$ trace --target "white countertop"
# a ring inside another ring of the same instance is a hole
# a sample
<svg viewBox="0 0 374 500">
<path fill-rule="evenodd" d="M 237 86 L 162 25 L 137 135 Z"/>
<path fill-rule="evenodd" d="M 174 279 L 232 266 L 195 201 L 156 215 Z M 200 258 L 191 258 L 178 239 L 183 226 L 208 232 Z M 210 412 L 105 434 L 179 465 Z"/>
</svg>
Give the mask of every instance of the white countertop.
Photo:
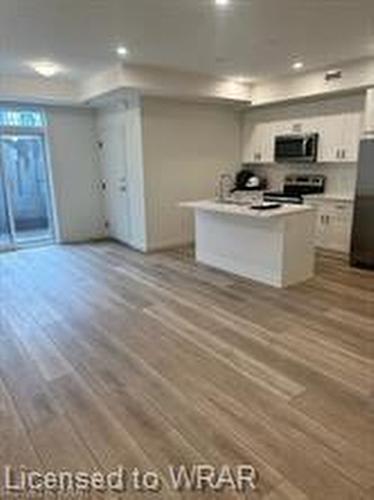
<svg viewBox="0 0 374 500">
<path fill-rule="evenodd" d="M 307 205 L 294 205 L 282 204 L 279 208 L 267 210 L 256 210 L 252 209 L 247 205 L 237 205 L 230 203 L 218 202 L 214 200 L 201 200 L 203 201 L 187 202 L 180 203 L 179 206 L 189 208 L 220 213 L 245 216 L 257 219 L 263 218 L 267 219 L 288 216 L 313 211 L 315 208 Z"/>
<path fill-rule="evenodd" d="M 334 194 L 325 193 L 321 194 L 316 194 L 304 195 L 303 197 L 307 202 L 308 200 L 325 201 L 348 202 L 352 203 L 354 202 L 354 198 L 352 196 L 348 195 Z"/>
</svg>

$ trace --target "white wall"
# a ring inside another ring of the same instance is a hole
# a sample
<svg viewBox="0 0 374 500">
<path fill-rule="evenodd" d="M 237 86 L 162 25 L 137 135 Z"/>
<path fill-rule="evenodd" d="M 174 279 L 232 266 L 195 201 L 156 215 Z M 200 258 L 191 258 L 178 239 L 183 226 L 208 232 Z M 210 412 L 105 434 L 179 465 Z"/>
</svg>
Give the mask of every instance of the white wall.
<svg viewBox="0 0 374 500">
<path fill-rule="evenodd" d="M 133 65 L 127 63 L 119 65 L 82 82 L 81 99 L 85 102 L 99 102 L 108 95 L 119 95 L 126 90 L 139 91 L 142 95 L 163 97 L 186 98 L 196 100 L 217 101 L 222 100 L 226 101 L 249 102 L 251 98 L 251 85 L 232 79 L 222 78 L 214 76 L 157 67 Z"/>
<path fill-rule="evenodd" d="M 302 120 L 303 118 L 318 117 L 322 117 L 330 115 L 337 115 L 345 113 L 355 112 L 364 113 L 365 105 L 365 92 L 363 91 L 343 96 L 331 96 L 315 98 L 312 100 L 294 101 L 250 109 L 245 113 L 245 122 L 265 122 L 289 120 Z"/>
<path fill-rule="evenodd" d="M 41 104 L 60 105 L 70 106 L 80 103 L 79 87 L 77 83 L 66 79 L 54 78 L 48 79 L 41 76 L 20 76 L 0 75 L 0 100 L 4 102 L 9 102 Z"/>
<path fill-rule="evenodd" d="M 214 196 L 216 183 L 221 172 L 237 170 L 240 160 L 240 128 L 239 115 L 230 107 L 182 102 L 175 100 L 156 98 L 145 98 L 143 102 L 143 137 L 147 226 L 147 246 L 150 250 L 191 242 L 194 238 L 193 216 L 190 211 L 177 207 L 180 201 L 201 199 Z"/>
<path fill-rule="evenodd" d="M 326 97 L 341 93 L 346 93 L 363 90 L 373 86 L 374 72 L 374 59 L 365 59 L 363 60 L 337 66 L 342 72 L 342 79 L 326 81 L 325 76 L 326 70 L 316 70 L 304 73 L 267 80 L 261 81 L 252 86 L 252 92 L 251 99 L 253 106 L 260 106 L 298 99 L 304 99 L 317 98 L 321 100 Z"/>
<path fill-rule="evenodd" d="M 103 201 L 100 181 L 101 177 L 96 149 L 95 119 L 93 110 L 63 107 L 51 107 L 46 109 L 47 116 L 51 166 L 56 208 L 59 224 L 59 239 L 63 242 L 81 241 L 99 238 L 105 235 Z"/>
</svg>

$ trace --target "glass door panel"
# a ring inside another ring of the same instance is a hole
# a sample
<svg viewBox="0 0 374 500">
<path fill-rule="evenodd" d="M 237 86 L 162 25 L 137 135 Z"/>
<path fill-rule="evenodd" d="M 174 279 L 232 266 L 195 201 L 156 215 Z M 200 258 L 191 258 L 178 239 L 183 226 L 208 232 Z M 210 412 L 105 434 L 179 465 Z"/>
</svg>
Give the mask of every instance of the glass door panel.
<svg viewBox="0 0 374 500">
<path fill-rule="evenodd" d="M 54 235 L 51 211 L 49 184 L 46 161 L 44 138 L 43 134 L 1 134 L 0 139 L 0 157 L 4 172 L 6 197 L 9 205 L 8 210 L 11 219 L 10 224 L 14 232 L 14 238 L 17 246 L 32 244 L 46 243 L 53 240 Z"/>
<path fill-rule="evenodd" d="M 11 230 L 9 214 L 6 199 L 6 194 L 4 182 L 4 178 L 3 173 L 0 165 L 0 252 L 11 248 L 13 243 L 12 238 L 12 234 Z"/>
</svg>

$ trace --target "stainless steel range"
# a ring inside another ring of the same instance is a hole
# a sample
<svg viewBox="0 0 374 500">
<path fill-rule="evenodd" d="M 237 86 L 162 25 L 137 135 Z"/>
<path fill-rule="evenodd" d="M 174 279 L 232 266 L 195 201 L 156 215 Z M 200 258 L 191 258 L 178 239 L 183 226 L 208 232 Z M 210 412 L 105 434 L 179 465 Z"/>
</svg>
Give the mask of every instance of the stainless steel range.
<svg viewBox="0 0 374 500">
<path fill-rule="evenodd" d="M 269 201 L 275 201 L 280 203 L 301 204 L 303 203 L 303 195 L 323 193 L 325 189 L 326 177 L 322 175 L 302 175 L 297 174 L 286 176 L 283 191 L 270 191 L 264 193 L 264 200 Z"/>
</svg>

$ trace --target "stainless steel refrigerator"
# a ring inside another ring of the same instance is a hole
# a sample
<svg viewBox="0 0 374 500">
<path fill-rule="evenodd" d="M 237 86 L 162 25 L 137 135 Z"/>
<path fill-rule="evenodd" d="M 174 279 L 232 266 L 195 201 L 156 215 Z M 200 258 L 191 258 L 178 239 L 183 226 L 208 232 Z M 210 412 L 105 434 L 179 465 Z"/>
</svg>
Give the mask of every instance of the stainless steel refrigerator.
<svg viewBox="0 0 374 500">
<path fill-rule="evenodd" d="M 357 183 L 352 236 L 350 261 L 352 266 L 374 269 L 374 139 L 363 139 L 360 144 L 360 147 Z"/>
</svg>

